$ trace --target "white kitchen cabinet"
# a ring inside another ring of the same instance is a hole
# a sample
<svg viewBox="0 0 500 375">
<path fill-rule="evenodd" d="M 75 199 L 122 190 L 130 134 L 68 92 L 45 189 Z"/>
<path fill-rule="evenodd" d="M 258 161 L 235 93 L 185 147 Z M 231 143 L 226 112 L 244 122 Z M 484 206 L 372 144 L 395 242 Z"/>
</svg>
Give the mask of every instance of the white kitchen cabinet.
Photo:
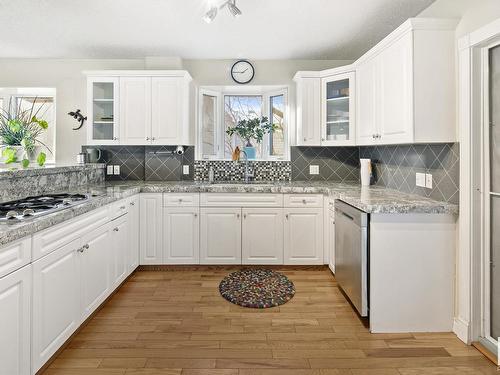
<svg viewBox="0 0 500 375">
<path fill-rule="evenodd" d="M 242 226 L 242 260 L 243 264 L 283 264 L 283 208 L 242 208 L 243 219 Z"/>
<path fill-rule="evenodd" d="M 140 264 L 144 265 L 151 264 L 163 264 L 162 234 L 163 227 L 162 222 L 162 199 L 163 197 L 161 193 L 146 193 L 140 195 Z"/>
<path fill-rule="evenodd" d="M 200 264 L 241 264 L 241 208 L 234 208 L 228 207 L 222 208 L 202 207 L 200 210 L 201 221 L 200 222 Z"/>
<path fill-rule="evenodd" d="M 338 146 L 355 145 L 355 139 L 355 76 L 355 72 L 348 72 L 322 78 L 321 83 L 321 101 L 322 105 L 321 112 L 321 146 Z"/>
<path fill-rule="evenodd" d="M 131 245 L 129 242 L 129 236 L 128 213 L 127 213 L 110 222 L 110 237 L 112 246 L 111 263 L 110 261 L 111 269 L 111 286 L 113 290 L 122 283 L 128 275 L 128 266 L 129 246 Z"/>
<path fill-rule="evenodd" d="M 81 268 L 82 286 L 81 294 L 82 298 L 82 307 L 83 319 L 85 319 L 107 298 L 111 291 L 111 285 L 110 264 L 112 261 L 112 245 L 110 241 L 109 225 L 105 225 L 82 236 Z"/>
<path fill-rule="evenodd" d="M 100 76 L 98 77 L 88 77 L 87 82 L 87 117 L 88 121 L 87 144 L 91 145 L 102 144 L 110 145 L 119 143 L 119 78 L 113 77 Z"/>
<path fill-rule="evenodd" d="M 151 140 L 153 145 L 180 145 L 189 144 L 189 134 L 191 130 L 189 128 L 189 82 L 183 77 L 152 77 L 152 135 Z"/>
<path fill-rule="evenodd" d="M 0 279 L 0 371 L 2 374 L 17 375 L 31 375 L 30 357 L 31 329 L 31 288 L 32 282 L 31 265 L 27 265 L 22 268 Z"/>
<path fill-rule="evenodd" d="M 284 208 L 284 264 L 323 264 L 323 208 Z"/>
<path fill-rule="evenodd" d="M 127 145 L 141 145 L 150 143 L 152 137 L 151 132 L 151 77 L 120 77 L 120 143 Z"/>
<path fill-rule="evenodd" d="M 321 141 L 321 133 L 320 129 L 321 117 L 321 78 L 314 73 L 312 77 L 305 72 L 302 74 L 297 74 L 294 79 L 297 86 L 296 113 L 297 121 L 296 128 L 297 126 L 296 146 L 320 145 Z"/>
<path fill-rule="evenodd" d="M 199 207 L 165 207 L 163 217 L 163 247 L 165 252 L 164 259 L 164 264 L 199 264 L 200 246 L 199 232 L 200 228 L 199 211 Z"/>
<path fill-rule="evenodd" d="M 138 267 L 139 263 L 140 254 L 139 247 L 140 249 L 139 238 L 140 224 L 139 199 L 139 195 L 135 195 L 129 199 L 129 208 L 128 219 L 129 225 L 128 229 L 129 239 L 129 244 L 128 248 L 129 252 L 128 259 L 128 275 L 132 272 Z"/>
<path fill-rule="evenodd" d="M 81 283 L 93 282 L 90 280 L 81 278 L 80 274 L 82 257 L 84 257 L 81 239 L 76 239 L 33 263 L 33 281 L 32 356 L 33 372 L 38 371 L 65 342 L 78 327 L 81 322 L 81 297 L 80 293 Z"/>
<path fill-rule="evenodd" d="M 454 31 L 457 21 L 451 20 L 410 19 L 393 32 L 354 63 L 356 67 L 357 96 L 357 124 L 356 141 L 358 145 L 456 142 L 455 115 L 455 44 Z"/>
<path fill-rule="evenodd" d="M 328 217 L 328 227 L 324 228 L 326 234 L 328 232 L 328 265 L 331 271 L 335 274 L 335 259 L 336 261 L 335 254 L 335 215 L 333 210 L 329 210 Z"/>
</svg>

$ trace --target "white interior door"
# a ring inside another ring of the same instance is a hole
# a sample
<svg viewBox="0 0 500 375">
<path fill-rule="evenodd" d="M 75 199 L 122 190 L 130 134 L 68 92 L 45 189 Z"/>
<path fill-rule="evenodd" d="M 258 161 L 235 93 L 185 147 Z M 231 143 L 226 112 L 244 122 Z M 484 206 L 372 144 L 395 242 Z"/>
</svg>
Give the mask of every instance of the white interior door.
<svg viewBox="0 0 500 375">
<path fill-rule="evenodd" d="M 176 145 L 183 144 L 183 102 L 182 87 L 183 79 L 178 77 L 152 77 L 152 143 L 159 145 Z"/>
<path fill-rule="evenodd" d="M 120 77 L 120 99 L 119 103 L 120 107 L 120 144 L 127 145 L 143 145 L 151 142 L 151 83 L 151 77 Z"/>
<path fill-rule="evenodd" d="M 243 264 L 283 264 L 283 209 L 279 208 L 242 208 L 243 215 L 242 234 L 242 260 Z"/>
<path fill-rule="evenodd" d="M 2 374 L 31 375 L 30 369 L 31 367 L 30 353 L 31 335 L 30 329 L 31 325 L 31 305 L 30 301 L 31 297 L 31 265 L 28 265 L 0 279 L 0 369 Z"/>
<path fill-rule="evenodd" d="M 163 230 L 163 239 L 165 255 L 165 264 L 199 264 L 199 207 L 164 207 Z"/>
<path fill-rule="evenodd" d="M 80 276 L 80 261 L 84 253 L 80 253 L 82 244 L 79 238 L 33 263 L 33 314 L 32 353 L 34 370 L 36 371 L 47 362 L 50 358 L 78 327 L 81 321 Z"/>
<path fill-rule="evenodd" d="M 241 264 L 241 208 L 200 208 L 201 219 L 200 230 L 200 264 Z"/>
</svg>

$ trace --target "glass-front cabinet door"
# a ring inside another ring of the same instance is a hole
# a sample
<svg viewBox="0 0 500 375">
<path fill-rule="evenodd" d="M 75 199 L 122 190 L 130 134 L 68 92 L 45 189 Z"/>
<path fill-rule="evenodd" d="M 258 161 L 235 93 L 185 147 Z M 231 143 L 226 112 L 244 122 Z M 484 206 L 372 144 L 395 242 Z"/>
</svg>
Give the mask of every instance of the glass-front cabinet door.
<svg viewBox="0 0 500 375">
<path fill-rule="evenodd" d="M 354 76 L 354 72 L 351 72 L 322 78 L 322 110 L 321 133 L 321 144 L 325 146 L 331 146 L 354 145 L 355 141 L 354 134 L 354 102 Z"/>
<path fill-rule="evenodd" d="M 111 77 L 88 77 L 87 88 L 89 102 L 87 107 L 88 127 L 88 144 L 98 144 L 102 145 L 115 144 L 119 142 L 118 125 L 118 117 L 119 113 L 118 100 L 118 79 Z"/>
</svg>

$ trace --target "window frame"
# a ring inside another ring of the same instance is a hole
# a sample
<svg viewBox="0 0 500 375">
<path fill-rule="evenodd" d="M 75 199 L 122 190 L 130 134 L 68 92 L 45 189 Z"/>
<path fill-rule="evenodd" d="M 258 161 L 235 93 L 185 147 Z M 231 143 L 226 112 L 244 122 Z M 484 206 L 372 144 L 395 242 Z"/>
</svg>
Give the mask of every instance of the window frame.
<svg viewBox="0 0 500 375">
<path fill-rule="evenodd" d="M 289 86 L 247 86 L 243 88 L 238 86 L 207 86 L 205 87 L 199 87 L 198 91 L 197 114 L 198 114 L 196 136 L 197 134 L 195 160 L 206 160 L 231 161 L 231 158 L 225 157 L 225 123 L 224 119 L 225 107 L 225 96 L 258 96 L 262 97 L 261 115 L 271 119 L 271 97 L 284 95 L 284 122 L 285 126 L 284 137 L 284 152 L 282 156 L 278 156 L 270 155 L 270 135 L 266 134 L 262 142 L 262 157 L 254 160 L 257 161 L 290 161 L 290 146 L 291 126 L 289 114 L 290 112 L 289 95 Z M 218 143 L 216 146 L 217 152 L 212 155 L 203 155 L 203 134 L 202 130 L 203 112 L 203 95 L 213 96 L 217 98 L 216 112 L 215 137 Z"/>
</svg>

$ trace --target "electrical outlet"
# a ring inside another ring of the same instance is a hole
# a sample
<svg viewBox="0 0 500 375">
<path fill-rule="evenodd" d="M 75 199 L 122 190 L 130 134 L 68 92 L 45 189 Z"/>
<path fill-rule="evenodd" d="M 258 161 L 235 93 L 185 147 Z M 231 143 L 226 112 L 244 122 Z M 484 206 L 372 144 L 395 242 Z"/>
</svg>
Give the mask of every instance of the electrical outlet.
<svg viewBox="0 0 500 375">
<path fill-rule="evenodd" d="M 432 189 L 433 183 L 432 174 L 426 174 L 425 177 L 426 183 L 425 181 L 425 186 L 430 189 Z"/>
<path fill-rule="evenodd" d="M 416 176 L 416 186 L 422 187 L 426 187 L 426 174 L 424 173 L 418 173 L 417 171 Z"/>
<path fill-rule="evenodd" d="M 188 175 L 190 173 L 189 170 L 190 170 L 189 165 L 183 165 L 183 173 L 184 175 Z"/>
<path fill-rule="evenodd" d="M 113 175 L 113 165 L 107 165 L 107 175 Z"/>
<path fill-rule="evenodd" d="M 310 165 L 309 168 L 309 174 L 312 175 L 319 175 L 319 165 Z"/>
<path fill-rule="evenodd" d="M 114 165 L 113 172 L 114 175 L 120 175 L 120 165 Z"/>
</svg>

